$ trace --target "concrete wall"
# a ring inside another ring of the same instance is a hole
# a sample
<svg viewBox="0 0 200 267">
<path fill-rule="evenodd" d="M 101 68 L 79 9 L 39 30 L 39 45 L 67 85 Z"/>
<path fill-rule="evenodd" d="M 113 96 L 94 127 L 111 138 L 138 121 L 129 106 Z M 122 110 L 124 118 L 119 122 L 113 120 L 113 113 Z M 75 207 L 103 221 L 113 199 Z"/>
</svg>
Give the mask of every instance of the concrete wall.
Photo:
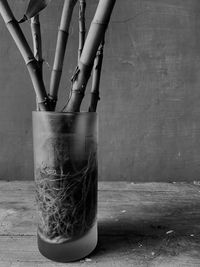
<svg viewBox="0 0 200 267">
<path fill-rule="evenodd" d="M 99 141 L 99 179 L 104 180 L 151 181 L 189 181 L 198 180 L 200 175 L 200 4 L 199 0 L 117 0 L 116 7 L 107 34 L 101 86 L 101 99 L 98 108 L 100 122 Z M 0 166 L 0 179 L 33 179 L 31 112 L 35 107 L 34 92 L 24 63 L 5 27 L 0 19 Z M 52 1 L 51 6 L 43 12 L 41 17 L 43 24 L 42 28 L 45 64 L 44 68 L 46 84 L 48 89 L 50 72 L 53 60 L 53 53 L 55 46 L 60 13 L 63 1 Z M 58 109 L 64 106 L 70 87 L 69 79 L 76 65 L 77 29 L 77 22 L 74 18 L 70 33 L 68 49 L 62 81 Z M 20 18 L 25 9 L 26 1 L 10 1 L 17 18 Z M 88 17 L 87 22 L 88 27 L 98 1 L 89 0 L 87 12 Z M 23 27 L 27 37 L 31 41 L 28 22 Z M 82 108 L 87 109 L 88 91 Z"/>
</svg>

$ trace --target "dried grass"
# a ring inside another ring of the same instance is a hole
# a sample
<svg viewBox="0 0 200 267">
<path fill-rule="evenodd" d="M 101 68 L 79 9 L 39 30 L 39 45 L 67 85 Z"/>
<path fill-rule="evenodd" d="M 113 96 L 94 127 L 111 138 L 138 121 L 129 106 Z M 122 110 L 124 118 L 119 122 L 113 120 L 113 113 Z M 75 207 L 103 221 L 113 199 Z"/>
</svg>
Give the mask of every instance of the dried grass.
<svg viewBox="0 0 200 267">
<path fill-rule="evenodd" d="M 76 238 L 82 235 L 92 227 L 96 218 L 97 200 L 97 172 L 96 153 L 92 153 L 85 162 L 84 166 L 80 170 L 76 170 L 69 160 L 64 167 L 55 168 L 53 169 L 43 164 L 36 170 L 36 177 L 35 181 L 36 191 L 36 198 L 38 206 L 38 210 L 39 228 L 38 232 L 42 238 L 51 242 L 55 242 L 57 243 Z M 63 173 L 63 169 L 68 170 Z"/>
</svg>

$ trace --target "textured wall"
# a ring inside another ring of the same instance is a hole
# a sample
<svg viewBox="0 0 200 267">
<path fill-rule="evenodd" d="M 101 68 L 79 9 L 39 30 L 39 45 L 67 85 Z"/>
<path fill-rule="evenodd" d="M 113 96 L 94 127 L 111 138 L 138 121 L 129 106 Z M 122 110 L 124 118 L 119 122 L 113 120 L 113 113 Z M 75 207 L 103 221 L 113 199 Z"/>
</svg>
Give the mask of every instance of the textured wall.
<svg viewBox="0 0 200 267">
<path fill-rule="evenodd" d="M 197 180 L 200 175 L 200 33 L 200 0 L 117 0 L 117 2 L 107 34 L 101 86 L 101 100 L 98 107 L 100 123 L 99 136 L 99 175 L 101 180 L 154 181 L 189 181 Z M 21 57 L 1 20 L 0 21 L 0 140 L 0 179 L 33 179 L 31 113 L 35 106 L 34 94 L 28 74 Z M 45 48 L 44 57 L 46 61 L 44 67 L 47 89 L 49 84 L 49 77 L 53 59 L 53 53 L 55 46 L 62 1 L 52 1 L 51 6 L 41 15 L 42 22 L 43 44 Z M 74 18 L 70 33 L 69 41 L 61 87 L 59 109 L 64 106 L 70 87 L 69 80 L 76 64 L 77 28 L 77 22 Z M 10 1 L 17 18 L 21 17 L 27 1 Z M 87 12 L 88 17 L 87 24 L 88 26 L 98 0 L 89 0 Z M 27 37 L 31 41 L 28 22 L 23 27 Z M 89 95 L 88 91 L 82 108 L 87 109 L 87 102 Z"/>
</svg>

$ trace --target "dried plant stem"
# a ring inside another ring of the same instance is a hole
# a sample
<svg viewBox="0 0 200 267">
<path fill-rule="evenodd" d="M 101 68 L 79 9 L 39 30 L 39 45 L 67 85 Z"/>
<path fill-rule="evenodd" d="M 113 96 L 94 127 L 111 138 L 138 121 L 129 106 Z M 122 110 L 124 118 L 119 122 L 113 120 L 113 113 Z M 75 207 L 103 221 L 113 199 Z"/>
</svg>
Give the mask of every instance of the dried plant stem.
<svg viewBox="0 0 200 267">
<path fill-rule="evenodd" d="M 85 24 L 85 15 L 86 5 L 86 1 L 84 0 L 79 0 L 79 40 L 78 57 L 78 61 L 79 61 L 83 48 L 85 40 L 85 35 L 86 31 Z"/>
<path fill-rule="evenodd" d="M 53 108 L 55 109 L 56 104 L 57 100 L 57 96 L 62 72 L 63 65 L 65 52 L 68 38 L 70 24 L 73 11 L 75 5 L 77 1 L 78 0 L 65 0 L 63 7 L 60 25 L 58 32 L 57 42 L 56 47 L 54 61 L 53 67 L 51 75 L 50 86 L 50 97 L 52 104 Z"/>
<path fill-rule="evenodd" d="M 103 39 L 98 49 L 95 60 L 94 59 L 93 73 L 92 80 L 91 97 L 90 101 L 89 112 L 96 112 L 97 104 L 100 99 L 99 96 L 99 89 L 100 83 L 101 73 L 103 58 L 103 53 L 104 45 L 105 41 L 103 36 Z"/>
<path fill-rule="evenodd" d="M 39 14 L 31 18 L 31 30 L 33 42 L 33 46 L 34 56 L 38 63 L 42 79 L 43 77 L 43 65 L 42 48 L 42 43 L 41 32 L 40 25 Z M 37 98 L 36 101 L 36 105 L 38 111 L 39 109 L 39 105 L 38 107 Z"/>
<path fill-rule="evenodd" d="M 28 69 L 35 91 L 37 97 L 38 103 L 40 110 L 46 110 L 44 111 L 50 110 L 50 105 L 43 81 L 38 64 L 30 48 L 20 27 L 13 14 L 7 1 L 8 0 L 0 0 L 0 13 L 8 29 L 18 48 L 22 55 Z"/>
<path fill-rule="evenodd" d="M 66 112 L 76 112 L 80 111 L 80 107 L 85 91 L 87 83 L 89 79 L 96 54 L 101 41 L 102 41 L 104 35 L 114 6 L 116 0 L 100 0 L 94 17 L 89 30 L 83 49 L 79 62 L 74 75 L 72 79 L 72 87 L 69 98 L 68 102 L 65 109 Z"/>
</svg>

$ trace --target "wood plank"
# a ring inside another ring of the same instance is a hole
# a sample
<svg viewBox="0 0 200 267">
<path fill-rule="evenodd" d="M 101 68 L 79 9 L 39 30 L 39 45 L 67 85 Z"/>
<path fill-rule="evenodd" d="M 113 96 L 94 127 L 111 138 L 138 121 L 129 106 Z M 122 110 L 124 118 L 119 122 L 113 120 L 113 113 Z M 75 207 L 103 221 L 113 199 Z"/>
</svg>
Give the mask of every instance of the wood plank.
<svg viewBox="0 0 200 267">
<path fill-rule="evenodd" d="M 132 182 L 116 181 L 112 182 L 106 181 L 99 181 L 98 186 L 99 190 L 103 191 L 106 190 L 123 191 L 127 190 L 142 191 L 164 191 L 164 192 L 168 191 L 172 192 L 173 191 L 180 191 L 182 187 L 186 190 L 189 190 L 195 188 L 200 190 L 200 182 L 195 181 L 192 183 L 179 182 L 179 183 L 173 182 L 175 183 L 163 183 L 165 182 L 159 183 L 155 182 L 149 183 L 136 183 Z M 1 189 L 2 193 L 6 191 L 11 191 L 14 193 L 13 187 L 17 190 L 26 191 L 26 193 L 32 192 L 34 187 L 34 181 L 8 181 L 0 180 Z"/>
<path fill-rule="evenodd" d="M 95 252 L 89 257 L 91 261 L 73 263 L 72 266 L 81 266 L 86 264 L 91 264 L 91 266 L 115 266 L 119 267 L 124 266 L 154 266 L 199 266 L 200 258 L 200 192 L 198 185 L 188 184 L 133 184 L 121 182 L 111 183 L 101 182 L 99 188 L 99 201 L 98 214 L 99 236 L 99 244 Z M 36 209 L 34 195 L 34 187 L 32 182 L 0 182 L 0 266 L 4 267 L 61 266 L 67 266 L 51 262 L 40 255 L 37 249 L 36 238 Z"/>
<path fill-rule="evenodd" d="M 199 249 L 200 251 L 199 239 L 195 241 L 191 238 L 183 236 L 174 235 L 170 237 L 168 236 L 161 238 L 130 236 L 132 237 L 114 236 L 100 236 L 99 244 L 95 251 L 85 259 L 69 265 L 76 266 L 81 266 L 88 262 L 93 266 L 151 266 L 177 266 L 194 266 L 199 264 Z M 37 249 L 35 237 L 29 237 L 26 236 L 22 237 L 1 237 L 0 254 L 0 262 L 2 266 L 12 266 L 65 266 L 69 266 L 66 264 L 59 264 L 51 262 L 40 254 Z"/>
<path fill-rule="evenodd" d="M 145 225 L 150 225 L 155 220 L 165 225 L 166 229 L 173 227 L 180 228 L 177 218 L 182 218 L 181 226 L 183 230 L 191 231 L 186 229 L 188 225 L 188 221 L 192 218 L 194 223 L 193 228 L 196 231 L 200 230 L 198 222 L 199 218 L 200 194 L 197 186 L 181 185 L 170 185 L 166 184 L 166 191 L 164 191 L 165 185 L 162 184 L 154 185 L 150 192 L 151 184 L 139 185 L 131 186 L 132 190 L 127 190 L 127 183 L 120 183 L 125 190 L 118 191 L 117 183 L 115 183 L 117 191 L 108 187 L 107 183 L 100 183 L 102 190 L 99 190 L 98 212 L 99 224 L 108 225 L 113 222 L 112 233 L 115 234 L 115 229 L 120 230 L 118 224 L 122 225 L 126 224 L 125 231 L 133 227 L 138 230 Z M 29 182 L 25 183 L 18 182 L 12 183 L 6 183 L 2 182 L 1 187 L 0 220 L 1 225 L 0 230 L 0 235 L 34 235 L 36 230 L 36 209 L 33 184 Z M 169 191 L 169 187 L 174 190 Z M 144 224 L 137 223 L 142 221 Z M 6 188 L 6 184 L 8 184 L 7 191 Z M 102 189 L 106 187 L 106 191 Z M 159 187 L 161 191 L 157 191 Z"/>
</svg>

